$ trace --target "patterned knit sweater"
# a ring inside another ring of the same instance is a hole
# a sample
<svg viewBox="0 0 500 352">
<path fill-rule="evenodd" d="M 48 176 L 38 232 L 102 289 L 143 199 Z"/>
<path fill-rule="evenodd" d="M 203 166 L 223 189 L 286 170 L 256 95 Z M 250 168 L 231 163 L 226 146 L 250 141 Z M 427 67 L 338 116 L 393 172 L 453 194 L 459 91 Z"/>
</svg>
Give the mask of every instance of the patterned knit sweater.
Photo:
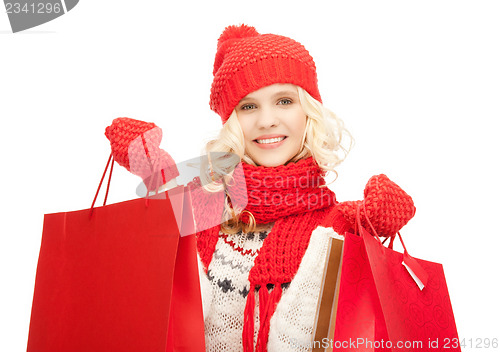
<svg viewBox="0 0 500 352">
<path fill-rule="evenodd" d="M 239 233 L 232 235 L 220 233 L 213 257 L 206 274 L 200 265 L 200 272 L 205 322 L 205 335 L 207 350 L 213 352 L 242 351 L 243 316 L 249 285 L 248 274 L 261 247 L 273 225 L 269 223 L 269 227 L 260 232 L 252 233 Z M 288 287 L 284 288 L 283 295 L 271 320 L 268 345 L 268 351 L 309 351 L 313 333 L 317 303 L 318 303 L 324 264 L 326 260 L 328 241 L 329 237 L 336 235 L 332 228 L 318 227 L 313 231 L 309 245 L 296 275 Z M 259 325 L 257 313 L 255 325 Z M 257 340 L 257 330 L 253 339 Z M 256 304 L 258 308 L 258 296 Z"/>
</svg>

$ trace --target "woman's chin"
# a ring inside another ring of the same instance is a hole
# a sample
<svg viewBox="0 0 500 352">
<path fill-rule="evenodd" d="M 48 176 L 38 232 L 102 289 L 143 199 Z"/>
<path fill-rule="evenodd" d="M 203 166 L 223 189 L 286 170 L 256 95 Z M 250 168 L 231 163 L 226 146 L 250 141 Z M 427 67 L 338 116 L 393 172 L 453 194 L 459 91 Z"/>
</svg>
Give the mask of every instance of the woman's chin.
<svg viewBox="0 0 500 352">
<path fill-rule="evenodd" d="M 289 145 L 285 143 L 285 144 L 275 148 L 268 149 L 253 145 L 247 147 L 246 154 L 252 159 L 255 164 L 259 166 L 272 167 L 283 165 L 290 161 L 297 154 L 299 146 L 293 146 L 293 148 Z"/>
<path fill-rule="evenodd" d="M 287 158 L 283 158 L 282 156 L 270 155 L 264 155 L 266 156 L 258 155 L 259 156 L 254 155 L 250 155 L 250 158 L 259 166 L 270 167 L 274 167 L 278 166 L 283 165 L 290 159 Z"/>
</svg>

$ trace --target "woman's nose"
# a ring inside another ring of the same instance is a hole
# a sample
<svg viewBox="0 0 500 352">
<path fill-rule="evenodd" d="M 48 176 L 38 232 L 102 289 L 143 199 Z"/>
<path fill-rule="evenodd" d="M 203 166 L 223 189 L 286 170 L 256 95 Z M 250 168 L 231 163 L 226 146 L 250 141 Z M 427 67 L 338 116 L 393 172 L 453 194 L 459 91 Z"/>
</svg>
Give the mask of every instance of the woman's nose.
<svg viewBox="0 0 500 352">
<path fill-rule="evenodd" d="M 259 128 L 265 129 L 277 126 L 279 125 L 279 118 L 276 112 L 272 109 L 266 108 L 262 108 L 259 115 L 257 123 Z"/>
</svg>

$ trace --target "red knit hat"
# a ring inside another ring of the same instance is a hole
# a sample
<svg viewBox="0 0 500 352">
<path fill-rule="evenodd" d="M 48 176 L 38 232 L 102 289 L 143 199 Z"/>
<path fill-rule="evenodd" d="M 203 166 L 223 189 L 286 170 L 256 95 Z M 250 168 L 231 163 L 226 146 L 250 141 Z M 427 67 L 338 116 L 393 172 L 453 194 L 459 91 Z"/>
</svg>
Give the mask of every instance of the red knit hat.
<svg viewBox="0 0 500 352">
<path fill-rule="evenodd" d="M 254 27 L 243 25 L 226 27 L 218 40 L 217 51 L 213 69 L 214 78 L 211 89 L 210 108 L 221 116 L 223 123 L 225 123 L 236 106 L 243 97 L 256 90 L 275 83 L 290 83 L 301 87 L 307 91 L 312 97 L 321 102 L 320 94 L 318 90 L 316 68 L 313 59 L 303 45 L 290 38 L 273 34 L 259 34 Z"/>
</svg>

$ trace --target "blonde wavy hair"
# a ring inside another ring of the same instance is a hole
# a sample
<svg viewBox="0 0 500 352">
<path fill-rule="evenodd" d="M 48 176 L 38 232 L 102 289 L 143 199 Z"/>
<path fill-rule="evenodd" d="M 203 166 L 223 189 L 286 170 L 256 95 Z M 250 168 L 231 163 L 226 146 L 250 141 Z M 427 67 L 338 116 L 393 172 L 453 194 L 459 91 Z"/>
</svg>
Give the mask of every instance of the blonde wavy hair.
<svg viewBox="0 0 500 352">
<path fill-rule="evenodd" d="M 345 129 L 343 121 L 321 103 L 309 95 L 303 88 L 296 85 L 301 106 L 306 115 L 306 126 L 301 148 L 297 154 L 287 162 L 294 162 L 312 156 L 318 164 L 327 174 L 331 172 L 335 174 L 334 182 L 337 176 L 335 168 L 345 159 L 353 144 L 353 139 L 349 132 Z M 229 118 L 220 131 L 216 139 L 210 140 L 204 148 L 208 156 L 206 168 L 201 168 L 209 171 L 200 176 L 204 189 L 209 192 L 218 192 L 226 190 L 226 186 L 232 182 L 232 172 L 237 164 L 241 161 L 253 165 L 257 165 L 245 152 L 244 134 L 234 109 Z M 222 228 L 224 233 L 233 234 L 241 231 L 246 232 L 255 231 L 268 226 L 257 225 L 252 215 L 248 211 L 250 221 L 247 225 L 240 220 L 242 209 L 233 209 L 229 203 L 229 196 L 226 191 Z M 232 153 L 234 157 L 228 157 Z"/>
</svg>

